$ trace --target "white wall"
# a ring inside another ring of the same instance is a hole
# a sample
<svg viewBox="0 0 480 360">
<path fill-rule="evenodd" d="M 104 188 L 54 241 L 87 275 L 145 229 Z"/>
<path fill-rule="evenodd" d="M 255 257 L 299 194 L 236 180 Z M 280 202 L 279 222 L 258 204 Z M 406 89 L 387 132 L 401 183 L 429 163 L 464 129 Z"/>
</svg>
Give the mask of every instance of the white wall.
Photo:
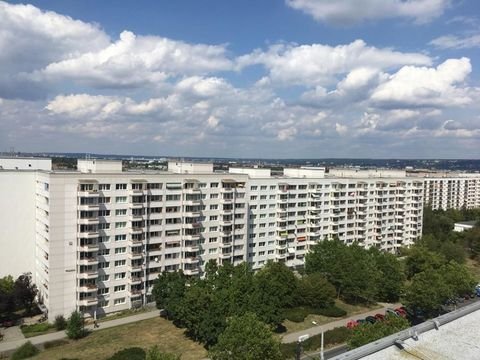
<svg viewBox="0 0 480 360">
<path fill-rule="evenodd" d="M 77 170 L 83 173 L 113 173 L 122 172 L 122 160 L 99 160 L 95 159 L 83 160 L 79 159 L 77 162 Z"/>
<path fill-rule="evenodd" d="M 229 173 L 236 174 L 247 174 L 249 177 L 254 178 L 270 178 L 271 174 L 271 169 L 261 168 L 240 168 L 230 167 L 229 169 Z"/>
<path fill-rule="evenodd" d="M 35 215 L 36 211 L 35 192 L 35 172 L 0 171 L 0 277 L 8 275 L 16 277 L 25 272 L 30 272 L 34 273 L 35 263 Z"/>
<path fill-rule="evenodd" d="M 213 173 L 213 163 L 204 163 L 184 162 L 168 161 L 168 171 L 180 174 L 206 174 Z"/>
<path fill-rule="evenodd" d="M 0 158 L 0 169 L 9 170 L 51 170 L 52 166 L 51 159 L 39 158 L 17 158 L 13 157 L 11 158 Z"/>
</svg>

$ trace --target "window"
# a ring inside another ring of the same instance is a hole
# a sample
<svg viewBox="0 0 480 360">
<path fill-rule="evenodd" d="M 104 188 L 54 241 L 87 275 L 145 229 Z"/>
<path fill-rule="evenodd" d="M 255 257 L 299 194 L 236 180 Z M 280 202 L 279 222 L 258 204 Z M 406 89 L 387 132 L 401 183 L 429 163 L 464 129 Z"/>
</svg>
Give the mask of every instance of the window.
<svg viewBox="0 0 480 360">
<path fill-rule="evenodd" d="M 99 197 L 98 199 L 98 203 L 101 204 L 111 203 L 110 202 L 111 198 L 109 197 Z"/>
<path fill-rule="evenodd" d="M 127 197 L 125 196 L 118 196 L 114 199 L 116 199 L 116 203 L 126 203 L 127 201 Z"/>
<path fill-rule="evenodd" d="M 124 272 L 120 272 L 122 273 L 115 273 L 115 280 L 117 280 L 124 279 L 126 277 L 126 273 Z"/>
<path fill-rule="evenodd" d="M 209 254 L 216 254 L 217 252 L 217 248 L 211 248 L 213 249 L 209 249 Z"/>
<path fill-rule="evenodd" d="M 118 234 L 120 235 L 115 235 L 115 241 L 123 241 L 127 240 L 127 235 L 125 234 Z"/>
<path fill-rule="evenodd" d="M 108 256 L 110 253 L 110 249 L 102 249 L 98 251 L 98 255 L 103 256 Z"/>
<path fill-rule="evenodd" d="M 219 194 L 215 194 L 217 193 L 213 194 L 210 194 L 210 199 L 217 199 L 219 196 Z"/>
<path fill-rule="evenodd" d="M 209 238 L 209 243 L 212 243 L 217 242 L 217 237 L 213 237 Z"/>
<path fill-rule="evenodd" d="M 271 185 L 270 188 L 270 190 L 275 190 L 276 189 L 276 185 Z"/>
<path fill-rule="evenodd" d="M 215 232 L 218 231 L 218 227 L 216 226 L 211 226 L 213 227 L 209 227 L 209 231 L 211 232 Z"/>
<path fill-rule="evenodd" d="M 158 183 L 147 183 L 146 186 L 147 184 L 147 189 L 160 189 L 162 188 L 162 184 Z"/>
<path fill-rule="evenodd" d="M 124 184 L 116 184 L 116 190 L 125 190 L 127 189 L 127 185 L 126 183 Z"/>
<path fill-rule="evenodd" d="M 209 219 L 211 221 L 216 221 L 218 218 L 218 216 L 214 215 L 215 216 L 210 216 Z"/>
<path fill-rule="evenodd" d="M 108 268 L 110 267 L 110 263 L 108 262 L 99 262 L 98 267 L 100 269 Z"/>
<path fill-rule="evenodd" d="M 123 216 L 127 215 L 127 209 L 116 209 L 115 211 L 115 215 L 118 216 Z"/>
<path fill-rule="evenodd" d="M 118 247 L 120 248 L 115 248 L 115 254 L 121 254 L 126 253 L 126 247 Z"/>
<path fill-rule="evenodd" d="M 218 183 L 214 182 L 216 183 L 210 183 L 210 188 L 218 188 L 219 183 Z"/>
<path fill-rule="evenodd" d="M 267 186 L 266 185 L 262 185 L 260 188 L 260 190 L 267 190 Z"/>
<path fill-rule="evenodd" d="M 257 200 L 257 196 L 253 195 L 251 197 L 250 195 L 250 200 L 255 201 L 253 200 Z"/>
<path fill-rule="evenodd" d="M 109 305 L 109 300 L 102 300 L 98 302 L 98 306 L 101 307 L 108 307 Z"/>
<path fill-rule="evenodd" d="M 110 227 L 110 223 L 99 223 L 98 228 L 98 229 L 102 230 L 109 229 Z"/>
<path fill-rule="evenodd" d="M 98 216 L 107 217 L 105 216 L 110 216 L 110 210 L 101 210 L 98 212 Z"/>
<path fill-rule="evenodd" d="M 166 195 L 166 201 L 179 201 L 181 197 L 179 194 L 174 194 L 176 195 Z"/>
<path fill-rule="evenodd" d="M 119 298 L 114 300 L 114 305 L 120 305 L 125 303 L 126 302 L 125 298 Z"/>
<path fill-rule="evenodd" d="M 198 186 L 198 188 L 206 188 L 207 184 L 205 183 L 199 183 Z"/>
<path fill-rule="evenodd" d="M 126 261 L 125 259 L 123 260 L 116 260 L 114 264 L 115 264 L 115 267 L 125 266 L 126 265 Z"/>
<path fill-rule="evenodd" d="M 269 199 L 274 199 L 277 197 L 275 195 L 271 195 L 270 194 Z"/>
<path fill-rule="evenodd" d="M 104 295 L 109 293 L 109 288 L 99 288 L 97 292 L 99 296 L 100 295 Z"/>
<path fill-rule="evenodd" d="M 110 184 L 99 184 L 99 190 L 102 191 L 109 191 L 110 189 Z"/>
<path fill-rule="evenodd" d="M 101 236 L 98 238 L 98 242 L 101 243 L 106 243 L 110 241 L 110 237 L 108 236 Z"/>
<path fill-rule="evenodd" d="M 100 282 L 104 282 L 109 281 L 109 276 L 111 275 L 99 275 L 98 277 L 98 281 Z"/>
<path fill-rule="evenodd" d="M 252 191 L 256 191 L 258 188 L 258 186 L 251 186 L 250 189 Z"/>
<path fill-rule="evenodd" d="M 210 205 L 210 210 L 217 210 L 218 209 L 218 205 L 216 204 L 212 204 L 214 205 Z"/>
<path fill-rule="evenodd" d="M 116 222 L 115 224 L 115 228 L 122 228 L 126 227 L 127 222 L 126 224 L 126 222 Z"/>
</svg>

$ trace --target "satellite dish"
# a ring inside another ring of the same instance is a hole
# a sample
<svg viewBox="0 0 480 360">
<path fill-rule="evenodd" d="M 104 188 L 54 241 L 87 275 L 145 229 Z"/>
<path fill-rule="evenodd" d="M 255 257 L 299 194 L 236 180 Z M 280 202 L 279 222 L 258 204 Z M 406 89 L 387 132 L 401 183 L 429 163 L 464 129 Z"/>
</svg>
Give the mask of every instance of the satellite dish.
<svg viewBox="0 0 480 360">
<path fill-rule="evenodd" d="M 156 256 L 154 260 L 156 261 L 154 262 L 159 262 L 159 258 L 157 257 Z"/>
</svg>

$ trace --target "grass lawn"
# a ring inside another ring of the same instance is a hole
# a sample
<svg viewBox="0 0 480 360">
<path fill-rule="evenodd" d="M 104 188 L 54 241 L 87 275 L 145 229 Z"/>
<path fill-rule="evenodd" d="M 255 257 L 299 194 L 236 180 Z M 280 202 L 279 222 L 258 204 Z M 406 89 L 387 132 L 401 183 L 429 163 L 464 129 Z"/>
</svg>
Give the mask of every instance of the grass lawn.
<svg viewBox="0 0 480 360">
<path fill-rule="evenodd" d="M 478 282 L 480 282 L 480 263 L 476 261 L 471 259 L 467 259 L 466 264 L 468 268 L 472 273 L 475 277 Z"/>
<path fill-rule="evenodd" d="M 55 332 L 57 331 L 53 325 L 46 322 L 42 322 L 44 323 L 40 323 L 31 325 L 21 326 L 21 330 L 23 334 L 26 338 L 34 337 L 35 336 L 42 335 L 50 333 Z"/>
<path fill-rule="evenodd" d="M 376 309 L 382 308 L 382 305 L 377 304 L 369 306 L 359 305 L 353 305 L 347 304 L 342 301 L 337 299 L 335 301 L 335 305 L 340 308 L 346 311 L 347 315 L 340 317 L 328 317 L 321 315 L 310 314 L 306 317 L 304 321 L 299 323 L 285 320 L 283 324 L 287 330 L 286 332 L 281 335 L 308 329 L 313 327 L 312 321 L 314 321 L 319 325 L 325 324 L 331 322 L 344 318 L 347 318 L 353 315 L 365 312 Z"/>
<path fill-rule="evenodd" d="M 182 360 L 194 360 L 206 358 L 207 353 L 203 346 L 188 339 L 183 333 L 184 330 L 177 328 L 167 320 L 158 317 L 129 324 L 98 331 L 92 333 L 85 338 L 77 341 L 69 341 L 69 344 L 56 347 L 43 351 L 38 355 L 31 359 L 44 360 L 58 360 L 62 358 L 73 358 L 81 360 L 86 359 L 105 360 L 119 350 L 130 347 L 140 347 L 147 349 L 154 345 L 158 345 L 162 351 L 180 354 Z"/>
</svg>

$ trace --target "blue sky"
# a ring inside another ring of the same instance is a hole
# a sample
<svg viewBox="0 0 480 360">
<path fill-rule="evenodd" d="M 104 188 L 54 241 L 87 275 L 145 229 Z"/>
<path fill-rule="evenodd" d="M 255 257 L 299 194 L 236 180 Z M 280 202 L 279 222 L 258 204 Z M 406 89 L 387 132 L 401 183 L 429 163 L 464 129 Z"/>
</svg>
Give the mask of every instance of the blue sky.
<svg viewBox="0 0 480 360">
<path fill-rule="evenodd" d="M 472 0 L 457 1 L 441 0 L 354 0 L 170 1 L 59 0 L 55 1 L 0 2 L 0 147 L 5 150 L 11 147 L 25 151 L 65 151 L 184 156 L 207 156 L 309 158 L 333 157 L 478 158 L 480 154 L 480 83 L 479 79 L 480 45 L 480 2 Z"/>
</svg>

